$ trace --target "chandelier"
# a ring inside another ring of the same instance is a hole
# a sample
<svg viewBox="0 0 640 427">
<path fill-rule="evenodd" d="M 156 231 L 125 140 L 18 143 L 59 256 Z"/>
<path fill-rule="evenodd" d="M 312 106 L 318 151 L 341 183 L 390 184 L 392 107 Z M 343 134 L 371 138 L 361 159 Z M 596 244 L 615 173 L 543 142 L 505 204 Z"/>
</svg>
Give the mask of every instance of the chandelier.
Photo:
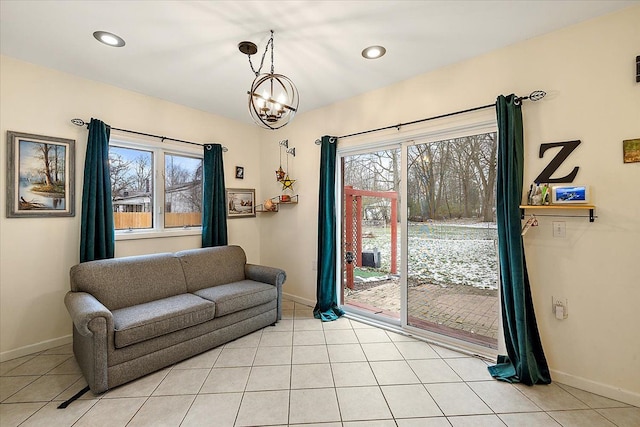
<svg viewBox="0 0 640 427">
<path fill-rule="evenodd" d="M 287 125 L 293 118 L 298 108 L 299 97 L 297 88 L 288 77 L 274 72 L 273 50 L 274 44 L 273 30 L 271 30 L 271 36 L 265 48 L 258 70 L 256 72 L 250 56 L 257 53 L 257 46 L 253 42 L 243 41 L 238 44 L 239 51 L 247 55 L 255 78 L 248 93 L 248 104 L 250 113 L 255 123 L 264 128 L 275 130 Z M 269 48 L 271 52 L 271 66 L 270 73 L 261 73 L 265 58 Z"/>
</svg>

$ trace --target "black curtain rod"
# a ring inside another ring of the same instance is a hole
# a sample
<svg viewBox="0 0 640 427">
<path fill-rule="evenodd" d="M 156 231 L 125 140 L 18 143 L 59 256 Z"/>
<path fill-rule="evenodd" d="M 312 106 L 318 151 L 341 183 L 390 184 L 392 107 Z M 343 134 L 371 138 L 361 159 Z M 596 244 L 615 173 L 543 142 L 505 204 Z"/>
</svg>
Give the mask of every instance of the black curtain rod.
<svg viewBox="0 0 640 427">
<path fill-rule="evenodd" d="M 188 144 L 195 145 L 202 147 L 210 144 L 204 144 L 193 142 L 162 136 L 130 130 L 113 127 L 111 129 L 124 132 L 145 136 L 161 139 L 161 143 L 167 140 Z M 88 129 L 89 123 L 81 119 L 75 118 L 70 121 L 77 126 L 86 126 Z M 227 152 L 228 148 L 224 146 L 222 148 L 222 152 Z"/>
<path fill-rule="evenodd" d="M 495 103 L 485 105 L 440 115 L 416 120 L 409 122 L 397 124 L 355 133 L 339 136 L 338 139 L 341 139 L 366 134 L 395 128 L 399 130 L 400 127 L 437 119 L 453 116 L 461 114 L 480 110 L 495 107 Z M 516 102 L 518 103 L 528 99 L 533 101 L 537 101 L 543 98 L 546 94 L 546 92 L 538 90 L 539 91 L 532 91 L 530 95 L 523 97 L 516 97 Z"/>
</svg>

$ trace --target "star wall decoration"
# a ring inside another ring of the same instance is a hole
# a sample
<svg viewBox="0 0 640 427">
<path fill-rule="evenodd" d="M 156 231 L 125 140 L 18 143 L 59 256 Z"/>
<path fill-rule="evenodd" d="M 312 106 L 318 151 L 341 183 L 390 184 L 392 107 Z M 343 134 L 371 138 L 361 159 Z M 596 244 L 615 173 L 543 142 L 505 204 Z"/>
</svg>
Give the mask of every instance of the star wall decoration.
<svg viewBox="0 0 640 427">
<path fill-rule="evenodd" d="M 287 189 L 289 189 L 293 191 L 293 185 L 296 181 L 295 179 L 291 179 L 288 174 L 286 176 L 281 182 L 283 186 L 282 189 L 283 191 Z"/>
<path fill-rule="evenodd" d="M 277 180 L 277 182 L 282 182 L 285 178 L 286 173 L 285 172 L 282 168 L 282 166 L 280 166 L 278 170 L 275 171 Z"/>
</svg>

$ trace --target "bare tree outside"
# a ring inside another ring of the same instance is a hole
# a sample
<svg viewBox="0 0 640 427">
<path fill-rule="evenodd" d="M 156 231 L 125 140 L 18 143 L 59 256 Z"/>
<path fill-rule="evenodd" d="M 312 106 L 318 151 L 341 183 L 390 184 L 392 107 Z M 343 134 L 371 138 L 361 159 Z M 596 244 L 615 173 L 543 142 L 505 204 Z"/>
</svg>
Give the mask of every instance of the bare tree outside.
<svg viewBox="0 0 640 427">
<path fill-rule="evenodd" d="M 134 170 L 135 176 L 135 191 L 149 192 L 151 191 L 152 173 L 151 157 L 141 154 L 135 158 L 132 165 Z"/>
<path fill-rule="evenodd" d="M 135 179 L 130 172 L 130 167 L 133 161 L 128 161 L 120 154 L 110 149 L 109 158 L 109 164 L 111 187 L 111 194 L 113 199 L 124 196 L 126 191 L 133 190 Z"/>
<path fill-rule="evenodd" d="M 485 222 L 495 221 L 495 197 L 497 149 L 496 133 L 483 134 L 434 142 L 413 145 L 408 148 L 409 178 L 408 209 L 410 218 L 415 221 L 451 219 L 479 219 Z"/>
</svg>

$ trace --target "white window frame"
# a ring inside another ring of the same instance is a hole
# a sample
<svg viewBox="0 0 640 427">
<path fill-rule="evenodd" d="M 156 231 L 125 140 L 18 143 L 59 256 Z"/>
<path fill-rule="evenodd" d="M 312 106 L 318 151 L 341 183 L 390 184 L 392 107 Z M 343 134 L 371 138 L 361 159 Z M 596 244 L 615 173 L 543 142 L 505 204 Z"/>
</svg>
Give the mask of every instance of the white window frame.
<svg viewBox="0 0 640 427">
<path fill-rule="evenodd" d="M 202 235 L 202 226 L 197 226 L 182 228 L 164 228 L 164 222 L 165 184 L 164 180 L 165 166 L 165 154 L 190 157 L 203 159 L 203 152 L 201 148 L 187 146 L 183 144 L 165 142 L 161 143 L 119 135 L 112 135 L 109 142 L 109 146 L 115 146 L 125 148 L 148 151 L 153 153 L 153 227 L 146 229 L 115 230 L 115 241 L 146 239 Z"/>
</svg>

